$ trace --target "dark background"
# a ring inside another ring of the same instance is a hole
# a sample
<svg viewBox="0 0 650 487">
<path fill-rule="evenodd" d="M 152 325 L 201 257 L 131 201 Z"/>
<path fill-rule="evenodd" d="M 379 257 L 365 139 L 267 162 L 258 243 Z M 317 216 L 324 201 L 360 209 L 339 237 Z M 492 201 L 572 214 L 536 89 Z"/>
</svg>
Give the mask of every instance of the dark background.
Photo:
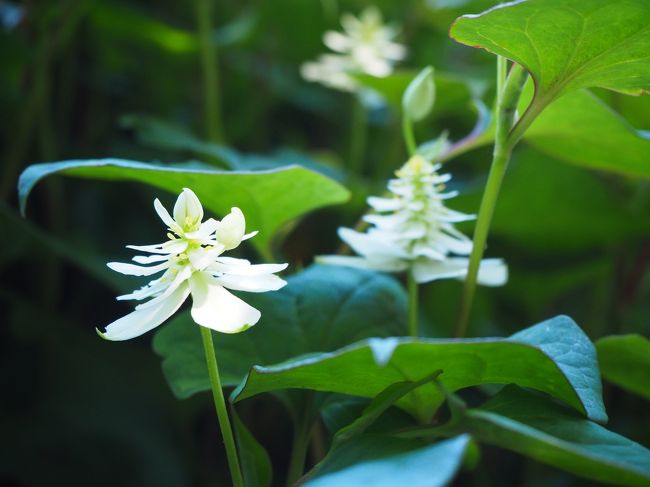
<svg viewBox="0 0 650 487">
<path fill-rule="evenodd" d="M 171 486 L 224 485 L 225 460 L 208 394 L 180 402 L 174 399 L 162 376 L 159 358 L 150 350 L 151 334 L 125 343 L 102 342 L 93 331 L 127 312 L 128 306 L 112 300 L 117 290 L 134 288 L 134 283 L 106 271 L 102 263 L 124 257 L 124 244 L 157 241 L 161 228 L 150 207 L 157 195 L 169 206 L 174 197 L 134 183 L 110 183 L 54 177 L 39 185 L 30 199 L 26 219 L 19 217 L 15 187 L 20 170 L 32 163 L 55 160 L 118 157 L 146 161 L 185 161 L 196 155 L 160 147 L 161 143 L 144 140 L 137 122 L 151 118 L 173 124 L 205 139 L 204 101 L 194 2 L 160 1 L 61 0 L 51 1 L 0 2 L 0 97 L 2 136 L 0 167 L 0 443 L 0 486 L 78 485 Z M 611 333 L 649 333 L 650 280 L 646 271 L 650 257 L 649 183 L 568 166 L 526 146 L 516 153 L 497 214 L 489 255 L 506 257 L 511 271 L 510 283 L 502 289 L 480 290 L 471 330 L 473 336 L 502 336 L 559 313 L 571 314 L 593 340 Z M 320 38 L 324 30 L 337 28 L 340 12 L 359 13 L 366 1 L 259 0 L 214 2 L 214 40 L 218 51 L 224 143 L 246 153 L 273 154 L 291 148 L 291 162 L 319 161 L 341 176 L 347 168 L 354 98 L 301 80 L 298 66 L 325 51 Z M 449 25 L 458 14 L 479 12 L 494 2 L 461 0 L 387 1 L 377 2 L 386 18 L 404 25 L 400 39 L 411 51 L 401 68 L 417 70 L 430 63 L 440 72 L 471 80 L 468 90 L 491 102 L 494 58 L 454 43 L 446 37 Z M 385 179 L 405 161 L 397 114 L 388 109 L 370 112 L 361 178 L 347 184 L 355 194 L 350 203 L 310 214 L 276 247 L 276 255 L 296 267 L 309 264 L 315 254 L 337 251 L 336 227 L 353 224 L 364 211 L 367 194 L 381 194 Z M 480 470 L 460 476 L 458 485 L 588 485 L 561 473 L 503 451 L 486 449 Z M 285 412 L 271 396 L 245 401 L 240 412 L 274 460 L 279 486 L 288 458 L 291 425 Z M 650 420 L 645 402 L 609 385 L 604 391 L 612 429 L 646 445 L 650 444 Z M 424 286 L 422 319 L 429 336 L 449 336 L 460 293 L 459 282 L 442 282 Z M 464 196 L 449 203 L 450 207 L 475 213 L 490 158 L 489 147 L 465 155 L 448 166 Z M 455 140 L 472 129 L 475 116 L 468 103 L 439 110 L 416 128 L 421 139 L 433 138 L 446 128 Z M 599 93 L 638 129 L 650 130 L 649 100 Z M 606 196 L 621 224 L 604 226 L 598 208 L 589 204 Z M 439 107 L 447 93 L 438 92 Z"/>
</svg>

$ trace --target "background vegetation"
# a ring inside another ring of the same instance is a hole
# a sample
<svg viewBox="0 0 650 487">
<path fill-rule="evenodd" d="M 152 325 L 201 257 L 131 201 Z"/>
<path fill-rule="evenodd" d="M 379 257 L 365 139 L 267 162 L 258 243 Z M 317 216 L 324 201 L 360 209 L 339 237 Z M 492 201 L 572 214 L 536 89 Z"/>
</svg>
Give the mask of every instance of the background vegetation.
<svg viewBox="0 0 650 487">
<path fill-rule="evenodd" d="M 160 358 L 151 351 L 151 334 L 119 345 L 97 339 L 93 328 L 110 322 L 130 308 L 112 300 L 116 289 L 129 289 L 133 284 L 105 268 L 104 262 L 125 257 L 124 244 L 155 242 L 161 230 L 150 205 L 155 195 L 171 204 L 173 196 L 139 183 L 90 181 L 56 177 L 47 180 L 32 194 L 25 221 L 19 217 L 15 187 L 20 170 L 34 162 L 107 157 L 166 162 L 197 160 L 220 166 L 235 157 L 243 170 L 297 164 L 318 169 L 345 183 L 353 195 L 349 202 L 319 210 L 284 228 L 272 251 L 295 271 L 310 264 L 314 255 L 337 252 L 336 227 L 354 224 L 365 210 L 365 196 L 382 193 L 386 178 L 406 160 L 397 112 L 390 106 L 368 111 L 360 133 L 355 98 L 302 80 L 299 65 L 323 52 L 322 31 L 337 28 L 341 12 L 359 12 L 367 2 L 326 0 L 214 1 L 212 42 L 217 52 L 221 131 L 205 123 L 206 98 L 196 15 L 203 2 L 78 0 L 21 3 L 0 2 L 0 46 L 3 53 L 0 87 L 2 137 L 0 224 L 2 239 L 0 258 L 0 360 L 2 372 L 0 485 L 14 486 L 57 485 L 224 485 L 227 470 L 208 393 L 176 401 L 160 370 Z M 650 333 L 650 188 L 646 179 L 585 168 L 593 158 L 648 158 L 650 142 L 632 148 L 614 128 L 575 141 L 580 135 L 552 139 L 541 129 L 517 149 L 497 209 L 488 253 L 506 258 L 512 277 L 503 289 L 480 289 L 469 336 L 505 336 L 561 312 L 573 316 L 592 340 L 611 334 Z M 453 43 L 448 37 L 448 28 L 457 15 L 481 11 L 495 3 L 489 0 L 376 1 L 385 17 L 404 26 L 399 40 L 409 48 L 409 57 L 399 68 L 412 74 L 430 63 L 439 75 L 435 113 L 417 126 L 421 141 L 448 130 L 453 141 L 470 132 L 477 118 L 472 99 L 478 97 L 490 104 L 494 95 L 494 56 Z M 457 485 L 594 485 L 502 450 L 483 448 L 481 466 L 458 477 Z M 282 485 L 289 457 L 291 422 L 282 405 L 269 394 L 244 401 L 237 410 L 274 461 L 277 485 Z M 650 444 L 650 418 L 645 400 L 607 384 L 604 393 L 611 429 L 645 445 Z M 462 284 L 444 281 L 423 286 L 421 324 L 426 336 L 450 337 Z M 449 206 L 475 214 L 489 165 L 490 147 L 482 147 L 456 158 L 447 167 L 463 195 Z M 635 129 L 650 131 L 650 97 L 629 97 L 597 90 L 596 95 Z M 395 80 L 392 90 L 397 100 L 405 84 Z M 316 448 L 310 452 L 312 464 L 322 453 Z"/>
</svg>

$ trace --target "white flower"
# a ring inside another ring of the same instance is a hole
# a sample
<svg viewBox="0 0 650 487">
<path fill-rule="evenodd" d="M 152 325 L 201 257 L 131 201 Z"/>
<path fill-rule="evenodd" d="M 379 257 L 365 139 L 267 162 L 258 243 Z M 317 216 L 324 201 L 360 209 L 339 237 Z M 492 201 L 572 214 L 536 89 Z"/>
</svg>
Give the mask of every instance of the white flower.
<svg viewBox="0 0 650 487">
<path fill-rule="evenodd" d="M 360 256 L 322 256 L 317 259 L 322 263 L 358 267 L 390 272 L 410 271 L 418 283 L 447 278 L 465 279 L 469 262 L 468 256 L 472 249 L 472 241 L 454 227 L 454 223 L 473 219 L 474 215 L 468 215 L 446 208 L 444 200 L 454 197 L 456 192 L 443 192 L 450 175 L 437 174 L 440 165 L 433 165 L 417 154 L 411 158 L 396 174 L 398 178 L 389 180 L 388 187 L 393 197 L 368 197 L 368 203 L 377 213 L 365 215 L 364 220 L 372 225 L 365 233 L 346 228 L 339 228 L 339 236 Z M 502 259 L 484 259 L 481 263 L 478 278 L 480 284 L 491 286 L 503 285 L 507 280 L 507 268 Z"/>
<path fill-rule="evenodd" d="M 197 324 L 225 333 L 237 333 L 255 325 L 261 316 L 260 312 L 226 290 L 226 288 L 240 291 L 259 292 L 273 291 L 281 288 L 287 283 L 273 274 L 285 269 L 288 264 L 271 264 L 253 265 L 247 260 L 222 256 L 223 251 L 236 248 L 242 241 L 255 236 L 257 232 L 245 234 L 245 218 L 239 208 L 234 208 L 220 222 L 211 218 L 203 222 L 203 208 L 195 194 L 185 187 L 175 203 L 172 217 L 157 198 L 154 202 L 154 208 L 170 231 L 167 235 L 169 240 L 160 244 L 141 246 L 126 246 L 131 249 L 152 254 L 147 256 L 140 255 L 132 258 L 137 264 L 112 262 L 107 264 L 110 269 L 127 275 L 148 276 L 163 272 L 161 276 L 130 294 L 119 296 L 118 300 L 149 300 L 137 306 L 133 312 L 108 325 L 105 332 L 97 332 L 104 338 L 111 340 L 124 340 L 136 337 L 158 326 L 170 317 L 191 294 L 193 302 L 191 316 Z"/>
<path fill-rule="evenodd" d="M 384 25 L 380 11 L 374 5 L 365 9 L 358 18 L 350 14 L 344 14 L 341 18 L 341 22 L 344 32 L 328 31 L 323 35 L 323 41 L 326 46 L 337 54 L 322 54 L 317 61 L 304 63 L 301 68 L 301 74 L 308 81 L 320 82 L 326 86 L 344 91 L 356 91 L 359 83 L 347 73 L 367 74 L 377 77 L 385 77 L 391 74 L 394 63 L 405 58 L 406 54 L 406 47 L 393 41 L 399 31 L 395 26 Z"/>
</svg>

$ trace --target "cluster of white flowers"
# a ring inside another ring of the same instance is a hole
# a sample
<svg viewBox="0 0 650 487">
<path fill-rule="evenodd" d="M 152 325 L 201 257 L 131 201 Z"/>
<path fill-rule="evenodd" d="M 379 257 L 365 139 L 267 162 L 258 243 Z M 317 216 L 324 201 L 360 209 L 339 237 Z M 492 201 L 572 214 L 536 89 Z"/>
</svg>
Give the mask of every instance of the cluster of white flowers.
<svg viewBox="0 0 650 487">
<path fill-rule="evenodd" d="M 211 218 L 203 222 L 204 213 L 200 201 L 190 189 L 184 188 L 175 204 L 172 217 L 157 198 L 154 203 L 154 208 L 169 230 L 168 241 L 160 244 L 127 247 L 137 251 L 146 252 L 152 255 L 133 257 L 135 264 L 111 262 L 107 265 L 113 270 L 127 275 L 149 276 L 163 271 L 163 275 L 130 294 L 119 296 L 117 300 L 150 300 L 137 306 L 133 312 L 108 325 L 104 333 L 99 332 L 102 337 L 111 340 L 125 340 L 141 335 L 163 323 L 180 307 L 191 293 L 193 301 L 191 314 L 194 321 L 198 324 L 223 333 L 238 333 L 256 324 L 260 317 L 260 312 L 229 292 L 225 288 L 241 291 L 260 292 L 278 290 L 287 283 L 273 274 L 285 269 L 288 264 L 269 264 L 253 265 L 247 260 L 222 256 L 223 252 L 236 248 L 242 241 L 254 236 L 257 232 L 245 234 L 245 218 L 239 208 L 234 208 L 220 222 Z"/>
<path fill-rule="evenodd" d="M 394 63 L 405 58 L 407 50 L 404 46 L 393 41 L 400 30 L 394 26 L 384 25 L 381 13 L 376 7 L 370 6 L 361 12 L 358 18 L 350 14 L 342 14 L 341 21 L 344 32 L 330 31 L 325 32 L 323 39 L 324 44 L 337 54 L 323 54 L 315 61 L 304 63 L 301 68 L 302 75 L 306 80 L 318 82 L 332 88 L 344 91 L 357 91 L 358 83 L 349 73 L 366 74 L 378 77 L 385 77 L 391 74 Z"/>
<path fill-rule="evenodd" d="M 468 256 L 472 249 L 472 241 L 454 227 L 454 223 L 473 219 L 474 215 L 468 215 L 446 208 L 444 201 L 455 196 L 456 192 L 443 192 L 451 175 L 438 173 L 440 166 L 431 164 L 421 156 L 415 154 L 396 174 L 398 178 L 389 180 L 388 187 L 393 197 L 368 197 L 368 204 L 377 212 L 364 216 L 364 220 L 372 226 L 364 233 L 348 228 L 339 228 L 339 235 L 359 256 L 322 256 L 317 259 L 322 263 L 358 267 L 390 272 L 410 271 L 417 283 L 447 278 L 465 279 L 469 262 Z M 507 268 L 502 259 L 484 259 L 481 263 L 478 278 L 480 284 L 491 286 L 503 285 L 507 280 Z"/>
</svg>

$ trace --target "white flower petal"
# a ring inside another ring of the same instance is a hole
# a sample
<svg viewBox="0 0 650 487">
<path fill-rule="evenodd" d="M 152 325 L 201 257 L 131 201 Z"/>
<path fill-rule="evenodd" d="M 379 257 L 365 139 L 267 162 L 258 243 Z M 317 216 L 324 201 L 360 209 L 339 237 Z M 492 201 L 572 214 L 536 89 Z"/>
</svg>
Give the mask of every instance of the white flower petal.
<svg viewBox="0 0 650 487">
<path fill-rule="evenodd" d="M 136 306 L 136 309 L 151 307 L 155 305 L 160 301 L 164 300 L 186 281 L 189 279 L 193 271 L 189 266 L 184 266 L 175 274 L 170 274 L 169 276 L 165 276 L 165 281 L 161 277 L 161 281 L 167 284 L 164 288 L 164 292 L 151 300 Z"/>
<path fill-rule="evenodd" d="M 208 267 L 207 271 L 218 273 L 230 274 L 238 276 L 262 276 L 279 272 L 287 268 L 288 264 L 287 263 L 277 264 L 263 264 L 251 265 L 249 261 L 242 259 L 237 259 L 231 258 L 225 259 L 219 256 L 219 259 Z"/>
<path fill-rule="evenodd" d="M 193 191 L 188 188 L 183 188 L 183 190 L 177 199 L 174 206 L 173 213 L 176 224 L 186 231 L 194 231 L 194 229 L 200 225 L 204 214 L 202 206 L 199 200 Z"/>
<path fill-rule="evenodd" d="M 218 243 L 217 246 L 210 248 L 199 248 L 189 251 L 187 255 L 192 266 L 196 270 L 203 270 L 213 263 L 214 263 L 217 257 L 225 250 L 222 244 Z"/>
<path fill-rule="evenodd" d="M 226 250 L 230 250 L 236 248 L 241 242 L 245 233 L 245 217 L 239 208 L 233 207 L 230 213 L 223 218 L 218 224 L 216 231 L 216 239 L 223 244 Z"/>
<path fill-rule="evenodd" d="M 181 305 L 185 300 L 190 292 L 188 285 L 181 286 L 165 300 L 161 301 L 155 306 L 143 309 L 138 309 L 108 325 L 104 333 L 97 331 L 105 339 L 118 341 L 125 340 L 139 336 L 156 327 L 169 318 Z"/>
<path fill-rule="evenodd" d="M 396 243 L 384 237 L 383 232 L 365 233 L 361 233 L 348 228 L 343 227 L 338 229 L 338 236 L 345 242 L 358 254 L 368 257 L 407 258 L 408 256 L 405 251 Z"/>
<path fill-rule="evenodd" d="M 434 280 L 448 278 L 455 278 L 464 280 L 467 274 L 469 263 L 469 258 L 454 257 L 456 258 L 449 258 L 443 261 L 435 261 L 422 259 L 418 259 L 413 265 L 412 270 L 415 280 L 419 283 L 428 282 Z M 507 267 L 503 259 L 482 259 L 477 279 L 478 284 L 489 286 L 501 286 L 507 282 L 508 274 Z"/>
<path fill-rule="evenodd" d="M 481 263 L 478 274 L 477 279 L 478 284 L 493 287 L 505 285 L 508 279 L 508 268 L 506 263 L 501 258 L 489 258 L 481 260 Z"/>
<path fill-rule="evenodd" d="M 169 255 L 157 254 L 156 255 L 144 256 L 133 256 L 132 260 L 140 264 L 149 264 L 164 261 L 170 258 Z"/>
<path fill-rule="evenodd" d="M 190 286 L 193 302 L 191 313 L 193 319 L 198 324 L 223 333 L 238 333 L 256 324 L 262 314 L 257 310 L 229 292 L 220 285 L 216 283 L 208 276 L 197 271 L 190 280 Z"/>
<path fill-rule="evenodd" d="M 327 255 L 322 256 L 316 256 L 315 262 L 319 264 L 366 269 L 387 272 L 399 272 L 407 269 L 408 265 L 404 260 L 394 259 L 372 260 L 357 256 Z"/>
<path fill-rule="evenodd" d="M 247 240 L 255 236 L 260 232 L 256 230 L 256 231 L 251 232 L 246 234 L 242 237 L 242 241 Z"/>
<path fill-rule="evenodd" d="M 216 220 L 210 218 L 204 222 L 200 225 L 199 229 L 193 232 L 186 232 L 184 235 L 185 238 L 195 240 L 200 240 L 208 238 L 211 234 L 215 232 L 219 224 Z"/>
<path fill-rule="evenodd" d="M 388 198 L 369 196 L 367 200 L 368 205 L 380 212 L 390 211 L 394 211 L 403 208 L 404 203 L 401 199 L 395 198 Z"/>
<path fill-rule="evenodd" d="M 146 276 L 151 275 L 166 269 L 170 267 L 171 263 L 169 262 L 165 262 L 156 266 L 146 267 L 136 265 L 127 263 L 111 262 L 107 263 L 107 265 L 109 268 L 115 271 L 126 275 L 141 276 Z"/>
<path fill-rule="evenodd" d="M 147 245 L 141 246 L 131 245 L 127 245 L 126 247 L 133 250 L 152 253 L 161 254 L 175 254 L 183 252 L 187 248 L 188 244 L 187 241 L 181 240 L 171 240 L 161 244 Z"/>
<path fill-rule="evenodd" d="M 182 230 L 164 207 L 160 201 L 156 198 L 154 201 L 154 208 L 158 215 L 161 219 L 167 226 L 171 230 L 180 235 L 182 234 Z"/>
<path fill-rule="evenodd" d="M 217 282 L 226 288 L 239 291 L 256 292 L 263 292 L 279 290 L 287 284 L 283 279 L 273 274 L 249 275 L 244 275 L 224 274 L 219 276 L 214 276 Z"/>
</svg>

